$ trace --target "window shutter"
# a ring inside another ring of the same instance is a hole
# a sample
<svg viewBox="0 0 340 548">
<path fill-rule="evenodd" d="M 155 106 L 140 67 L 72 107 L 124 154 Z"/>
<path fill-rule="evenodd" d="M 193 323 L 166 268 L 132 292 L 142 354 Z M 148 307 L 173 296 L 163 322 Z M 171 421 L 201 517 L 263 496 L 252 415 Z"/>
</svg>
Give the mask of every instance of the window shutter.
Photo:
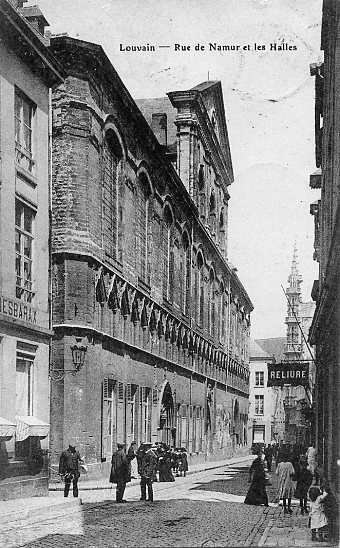
<svg viewBox="0 0 340 548">
<path fill-rule="evenodd" d="M 117 443 L 123 443 L 125 440 L 125 424 L 124 401 L 124 385 L 122 382 L 118 382 L 118 392 L 117 415 Z"/>
<path fill-rule="evenodd" d="M 156 442 L 158 438 L 157 430 L 158 428 L 158 394 L 157 389 L 152 389 L 152 410 L 151 431 L 151 440 L 152 442 Z"/>
<path fill-rule="evenodd" d="M 187 444 L 188 440 L 187 423 L 188 425 L 187 416 L 187 405 L 183 405 L 181 406 L 182 410 L 182 414 L 181 423 L 182 423 L 181 428 L 181 445 L 187 448 L 188 442 Z"/>
<path fill-rule="evenodd" d="M 189 412 L 188 429 L 188 449 L 189 453 L 192 453 L 193 433 L 193 408 L 190 404 L 189 408 Z"/>
<path fill-rule="evenodd" d="M 145 388 L 146 392 L 147 412 L 147 441 L 151 441 L 152 437 L 152 413 L 151 396 L 152 396 L 150 388 Z"/>
<path fill-rule="evenodd" d="M 108 429 L 108 380 L 109 379 L 105 378 L 102 385 L 102 436 L 101 453 L 101 457 L 102 461 L 105 461 L 107 457 L 107 447 L 108 435 L 107 437 Z"/>
<path fill-rule="evenodd" d="M 132 386 L 131 384 L 127 384 L 126 392 L 127 396 L 126 398 L 128 403 L 131 402 L 132 402 L 133 398 Z"/>
<path fill-rule="evenodd" d="M 139 402 L 140 400 L 140 387 L 136 385 L 135 389 L 135 393 L 134 398 L 135 402 L 134 411 L 135 415 L 134 420 L 134 440 L 130 440 L 138 442 L 139 438 L 139 432 L 140 412 L 139 414 L 140 408 Z"/>
</svg>

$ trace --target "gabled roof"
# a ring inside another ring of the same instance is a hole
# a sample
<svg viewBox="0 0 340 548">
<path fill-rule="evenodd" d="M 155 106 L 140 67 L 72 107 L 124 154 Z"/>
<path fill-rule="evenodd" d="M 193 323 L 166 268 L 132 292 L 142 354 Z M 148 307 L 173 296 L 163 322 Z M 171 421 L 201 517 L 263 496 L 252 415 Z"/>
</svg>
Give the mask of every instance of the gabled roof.
<svg viewBox="0 0 340 548">
<path fill-rule="evenodd" d="M 269 355 L 259 346 L 255 340 L 251 339 L 250 340 L 250 345 L 249 354 L 250 360 L 255 359 L 264 359 L 270 361 L 272 360 L 272 357 Z"/>
<path fill-rule="evenodd" d="M 255 342 L 270 356 L 274 358 L 277 364 L 283 361 L 284 355 L 284 346 L 286 342 L 286 337 L 278 337 L 280 338 L 258 339 L 257 338 Z"/>
</svg>

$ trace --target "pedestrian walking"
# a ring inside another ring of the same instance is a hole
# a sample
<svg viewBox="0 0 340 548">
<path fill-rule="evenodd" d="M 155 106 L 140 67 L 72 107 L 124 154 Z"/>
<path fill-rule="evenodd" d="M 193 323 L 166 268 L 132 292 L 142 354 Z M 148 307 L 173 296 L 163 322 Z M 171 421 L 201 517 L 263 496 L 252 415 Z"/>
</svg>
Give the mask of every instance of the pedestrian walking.
<svg viewBox="0 0 340 548">
<path fill-rule="evenodd" d="M 144 448 L 139 453 L 140 457 L 139 472 L 141 476 L 141 480 L 140 484 L 141 488 L 141 496 L 140 500 L 146 500 L 153 501 L 153 485 L 154 477 L 156 473 L 158 460 L 156 452 L 157 448 L 150 443 L 143 443 Z M 148 499 L 147 500 L 146 494 L 146 487 L 148 490 Z"/>
<path fill-rule="evenodd" d="M 125 444 L 117 444 L 117 451 L 113 453 L 111 463 L 110 483 L 116 483 L 116 503 L 123 503 L 127 502 L 123 498 L 126 486 L 126 482 L 127 483 L 131 481 L 131 469 L 129 460 L 125 452 Z"/>
<path fill-rule="evenodd" d="M 171 482 L 176 481 L 172 473 L 171 464 L 171 451 L 164 448 L 165 447 L 160 447 L 158 451 L 159 456 L 158 457 L 159 480 L 159 482 Z"/>
<path fill-rule="evenodd" d="M 315 446 L 315 444 L 311 444 L 311 445 L 307 450 L 306 455 L 308 466 L 308 468 L 313 475 L 314 475 L 316 469 L 318 464 L 317 459 L 317 452 Z"/>
<path fill-rule="evenodd" d="M 254 505 L 262 505 L 268 506 L 268 498 L 265 487 L 266 483 L 266 478 L 264 466 L 264 463 L 261 452 L 253 462 L 249 470 L 249 478 L 250 486 L 244 502 L 245 504 Z"/>
<path fill-rule="evenodd" d="M 129 461 L 130 472 L 131 478 L 137 478 L 138 473 L 137 466 L 137 453 L 136 449 L 137 445 L 135 441 L 132 441 L 132 442 L 128 450 L 127 456 Z"/>
<path fill-rule="evenodd" d="M 273 449 L 271 445 L 272 444 L 268 444 L 264 452 L 267 463 L 268 472 L 272 472 L 271 471 L 273 456 Z"/>
<path fill-rule="evenodd" d="M 182 472 L 184 477 L 186 476 L 186 472 L 188 471 L 188 460 L 187 455 L 186 448 L 182 447 L 180 450 L 181 453 L 179 470 L 180 476 L 182 476 Z"/>
<path fill-rule="evenodd" d="M 84 464 L 84 460 L 81 458 L 80 454 L 76 449 L 76 441 L 70 441 L 68 449 L 64 451 L 61 455 L 59 463 L 59 474 L 64 477 L 65 486 L 64 489 L 64 497 L 68 497 L 69 492 L 71 483 L 73 483 L 73 496 L 78 498 L 78 480 L 80 476 L 80 469 L 79 471 L 80 464 Z"/>
<path fill-rule="evenodd" d="M 277 497 L 278 500 L 283 499 L 284 514 L 292 514 L 291 505 L 291 500 L 293 496 L 294 492 L 294 488 L 293 479 L 295 473 L 294 468 L 292 464 L 289 460 L 289 455 L 283 453 L 281 457 L 281 461 L 277 466 L 276 473 L 279 477 L 279 485 Z M 287 505 L 287 500 L 288 502 L 288 508 Z"/>
<path fill-rule="evenodd" d="M 329 494 L 325 490 L 323 495 L 318 487 L 313 486 L 309 489 L 310 509 L 310 524 L 312 535 L 312 541 L 325 541 L 324 535 L 328 520 L 325 514 L 323 506 L 323 502 Z"/>
<path fill-rule="evenodd" d="M 311 485 L 313 480 L 313 476 L 311 472 L 307 468 L 307 461 L 305 457 L 301 457 L 299 464 L 296 468 L 295 475 L 297 482 L 295 491 L 295 495 L 300 501 L 300 508 L 301 514 L 308 513 L 307 505 L 308 491 Z"/>
</svg>

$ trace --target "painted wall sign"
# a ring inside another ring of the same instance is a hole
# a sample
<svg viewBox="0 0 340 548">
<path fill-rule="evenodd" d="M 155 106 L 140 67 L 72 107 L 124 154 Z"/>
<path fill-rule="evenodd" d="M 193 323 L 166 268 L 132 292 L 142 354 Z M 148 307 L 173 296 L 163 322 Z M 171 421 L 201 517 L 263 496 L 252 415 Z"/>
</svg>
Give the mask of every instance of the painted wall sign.
<svg viewBox="0 0 340 548">
<path fill-rule="evenodd" d="M 37 310 L 33 308 L 27 304 L 19 301 L 4 297 L 5 296 L 0 295 L 0 313 L 10 317 L 30 323 L 36 325 L 37 323 Z"/>
<path fill-rule="evenodd" d="M 281 386 L 285 385 L 300 386 L 298 385 L 307 386 L 309 383 L 309 367 L 308 363 L 295 361 L 291 362 L 286 362 L 275 364 L 268 364 L 268 377 L 267 386 Z"/>
</svg>

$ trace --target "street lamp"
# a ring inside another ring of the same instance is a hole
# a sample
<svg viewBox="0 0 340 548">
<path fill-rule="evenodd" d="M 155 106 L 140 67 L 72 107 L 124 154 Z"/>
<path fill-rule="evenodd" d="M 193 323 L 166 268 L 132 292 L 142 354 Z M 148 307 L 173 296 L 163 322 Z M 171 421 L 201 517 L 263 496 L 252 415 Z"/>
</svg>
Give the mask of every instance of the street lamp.
<svg viewBox="0 0 340 548">
<path fill-rule="evenodd" d="M 85 356 L 87 351 L 87 347 L 81 343 L 82 339 L 81 337 L 76 337 L 76 343 L 70 347 L 72 353 L 72 357 L 73 369 L 59 369 L 51 367 L 49 373 L 51 380 L 55 382 L 63 380 L 67 374 L 72 374 L 74 377 L 78 371 L 83 367 L 85 360 Z"/>
<path fill-rule="evenodd" d="M 87 352 L 87 346 L 85 346 L 81 344 L 82 338 L 80 337 L 76 337 L 76 342 L 72 347 L 71 345 L 72 357 L 72 361 L 75 368 L 75 371 L 79 371 L 82 367 L 84 365 L 86 352 Z"/>
</svg>

